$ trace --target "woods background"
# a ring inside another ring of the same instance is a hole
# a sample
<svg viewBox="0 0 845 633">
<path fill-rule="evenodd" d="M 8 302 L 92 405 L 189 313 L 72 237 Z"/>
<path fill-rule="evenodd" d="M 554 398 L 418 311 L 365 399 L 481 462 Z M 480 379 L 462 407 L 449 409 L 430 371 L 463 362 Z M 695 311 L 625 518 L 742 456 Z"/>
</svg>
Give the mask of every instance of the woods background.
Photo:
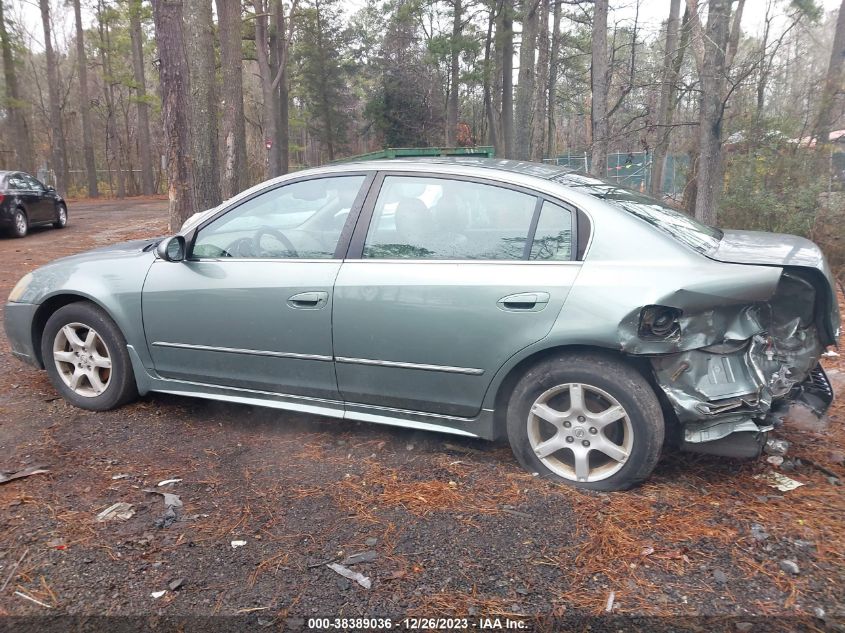
<svg viewBox="0 0 845 633">
<path fill-rule="evenodd" d="M 834 0 L 622 0 L 609 5 L 607 0 L 372 0 L 351 3 L 329 0 L 2 0 L 0 19 L 4 79 L 0 125 L 0 167 L 31 171 L 71 196 L 130 196 L 169 192 L 172 225 L 268 177 L 385 147 L 493 145 L 497 157 L 564 163 L 603 177 L 638 166 L 649 174 L 635 183 L 712 224 L 809 234 L 831 250 L 842 249 L 842 183 L 845 170 L 845 9 Z"/>
</svg>

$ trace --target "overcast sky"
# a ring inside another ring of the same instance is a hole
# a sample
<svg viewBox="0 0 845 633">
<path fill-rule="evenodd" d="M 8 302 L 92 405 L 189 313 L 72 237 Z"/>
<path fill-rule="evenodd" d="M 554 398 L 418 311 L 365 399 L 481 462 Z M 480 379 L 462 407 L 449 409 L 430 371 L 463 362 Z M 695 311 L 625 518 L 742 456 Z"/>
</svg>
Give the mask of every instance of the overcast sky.
<svg viewBox="0 0 845 633">
<path fill-rule="evenodd" d="M 27 31 L 32 37 L 31 46 L 35 49 L 43 49 L 43 34 L 37 0 L 11 0 L 11 17 L 17 19 L 22 17 Z M 656 32 L 667 17 L 669 8 L 669 0 L 639 0 L 638 24 L 646 31 Z M 756 34 L 761 32 L 764 20 L 765 9 L 770 0 L 747 0 L 743 15 L 743 31 L 747 34 Z M 627 22 L 632 24 L 637 13 L 637 0 L 611 0 L 609 23 Z M 66 18 L 65 23 L 54 26 L 60 46 L 70 41 L 74 30 L 72 10 L 66 9 L 64 0 L 51 0 L 51 5 L 64 8 L 58 13 Z M 365 0 L 345 0 L 343 3 L 351 14 L 365 4 Z M 840 0 L 820 0 L 826 12 L 835 10 L 840 5 Z M 93 20 L 93 13 L 84 11 L 83 20 L 90 24 Z M 774 0 L 780 11 L 788 4 L 788 0 Z"/>
</svg>

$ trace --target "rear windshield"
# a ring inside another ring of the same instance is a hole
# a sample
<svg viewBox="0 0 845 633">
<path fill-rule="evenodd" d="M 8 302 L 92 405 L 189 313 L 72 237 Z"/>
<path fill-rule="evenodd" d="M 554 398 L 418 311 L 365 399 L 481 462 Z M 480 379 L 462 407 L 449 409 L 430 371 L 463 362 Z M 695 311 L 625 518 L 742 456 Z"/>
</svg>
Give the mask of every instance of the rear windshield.
<svg viewBox="0 0 845 633">
<path fill-rule="evenodd" d="M 567 173 L 553 178 L 557 182 L 572 187 L 613 204 L 671 235 L 675 239 L 702 253 L 707 253 L 716 248 L 723 234 L 721 230 L 701 223 L 686 214 L 673 209 L 650 197 L 622 188 L 615 184 L 595 178 L 575 173 Z"/>
</svg>

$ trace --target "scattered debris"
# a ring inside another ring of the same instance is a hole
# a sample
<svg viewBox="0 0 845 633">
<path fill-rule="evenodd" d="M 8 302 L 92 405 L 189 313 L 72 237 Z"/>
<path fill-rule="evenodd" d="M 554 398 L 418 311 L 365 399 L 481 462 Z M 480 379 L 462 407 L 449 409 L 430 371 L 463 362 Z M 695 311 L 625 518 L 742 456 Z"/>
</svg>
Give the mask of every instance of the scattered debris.
<svg viewBox="0 0 845 633">
<path fill-rule="evenodd" d="M 343 565 L 350 565 L 360 563 L 371 562 L 375 561 L 377 557 L 377 553 L 374 551 L 369 550 L 369 551 L 360 552 L 352 554 L 345 558 L 342 562 Z"/>
<path fill-rule="evenodd" d="M 365 544 L 369 547 L 375 546 L 378 543 L 378 539 L 375 537 L 371 537 L 366 539 Z"/>
<path fill-rule="evenodd" d="M 605 608 L 605 612 L 611 612 L 613 608 L 615 600 L 615 591 L 611 591 L 607 599 Z"/>
<path fill-rule="evenodd" d="M 183 504 L 179 496 L 174 494 L 151 489 L 144 489 L 144 492 L 161 495 L 163 498 L 165 505 L 169 507 L 182 507 Z"/>
<path fill-rule="evenodd" d="M 823 358 L 830 359 L 839 358 L 840 354 L 837 352 L 833 350 L 827 350 L 821 354 L 822 359 Z"/>
<path fill-rule="evenodd" d="M 783 464 L 784 460 L 783 456 L 779 455 L 771 455 L 765 460 L 769 463 L 777 467 Z"/>
<path fill-rule="evenodd" d="M 366 589 L 371 589 L 372 584 L 370 579 L 359 572 L 355 572 L 343 566 L 336 563 L 330 563 L 326 566 L 334 571 L 344 577 L 354 581 Z"/>
<path fill-rule="evenodd" d="M 804 485 L 803 483 L 788 477 L 780 473 L 772 471 L 755 475 L 753 478 L 763 482 L 771 487 L 784 492 L 790 491 Z"/>
<path fill-rule="evenodd" d="M 745 633 L 749 631 L 753 628 L 753 623 L 749 622 L 736 622 L 735 625 L 736 630 L 740 633 Z"/>
<path fill-rule="evenodd" d="M 30 601 L 40 606 L 47 608 L 53 608 L 53 606 L 45 603 L 33 597 L 18 590 L 16 590 L 13 594 Z"/>
<path fill-rule="evenodd" d="M 713 572 L 713 578 L 716 583 L 723 585 L 727 583 L 728 581 L 727 575 L 720 569 L 715 569 Z"/>
<path fill-rule="evenodd" d="M 167 528 L 175 522 L 177 518 L 177 516 L 173 506 L 168 505 L 164 514 L 158 519 L 154 523 L 154 525 L 159 528 Z"/>
<path fill-rule="evenodd" d="M 161 481 L 157 484 L 157 487 L 161 487 L 167 485 L 173 484 L 175 483 L 179 483 L 183 481 L 181 478 L 175 478 L 171 479 L 168 479 Z"/>
<path fill-rule="evenodd" d="M 761 542 L 769 538 L 769 534 L 768 534 L 763 526 L 757 523 L 752 523 L 750 530 L 752 536 L 756 541 Z"/>
<path fill-rule="evenodd" d="M 150 594 L 152 598 L 156 599 L 160 598 L 166 594 L 167 592 L 166 590 L 162 590 L 160 591 L 155 591 Z"/>
<path fill-rule="evenodd" d="M 823 608 L 817 606 L 813 608 L 813 611 L 814 615 L 817 619 L 824 620 L 826 619 L 826 614 Z"/>
<path fill-rule="evenodd" d="M 46 543 L 46 546 L 50 548 L 59 550 L 63 550 L 67 549 L 67 546 L 63 539 L 59 538 L 54 538 Z"/>
<path fill-rule="evenodd" d="M 650 546 L 646 546 L 648 547 L 643 548 L 641 552 L 640 553 L 641 556 L 649 556 L 655 552 L 654 548 Z"/>
<path fill-rule="evenodd" d="M 112 480 L 119 480 L 128 478 L 129 476 L 128 474 L 122 473 L 123 474 L 118 474 L 111 477 Z"/>
<path fill-rule="evenodd" d="M 96 520 L 99 522 L 103 522 L 115 519 L 123 521 L 127 520 L 136 514 L 132 504 L 125 502 L 117 502 L 104 510 L 97 515 Z"/>
<path fill-rule="evenodd" d="M 179 578 L 171 581 L 168 586 L 171 591 L 176 591 L 182 588 L 185 579 Z"/>
<path fill-rule="evenodd" d="M 233 540 L 232 542 L 231 540 L 231 545 L 232 549 L 237 549 L 237 548 L 245 546 L 248 542 L 244 540 Z"/>
<path fill-rule="evenodd" d="M 782 439 L 771 438 L 766 441 L 763 451 L 768 455 L 778 455 L 782 456 L 785 455 L 789 447 L 789 442 Z"/>
<path fill-rule="evenodd" d="M 50 471 L 43 466 L 32 466 L 16 472 L 0 472 L 0 485 L 11 481 L 27 477 L 37 474 L 49 473 Z"/>
<path fill-rule="evenodd" d="M 793 575 L 797 575 L 800 574 L 800 569 L 796 562 L 788 559 L 784 559 L 779 562 L 779 567 L 784 571 Z"/>
<path fill-rule="evenodd" d="M 12 568 L 4 583 L 0 589 L 0 593 L 4 590 L 10 581 L 13 577 L 16 571 L 24 559 L 28 555 L 29 548 L 27 548 Z"/>
</svg>

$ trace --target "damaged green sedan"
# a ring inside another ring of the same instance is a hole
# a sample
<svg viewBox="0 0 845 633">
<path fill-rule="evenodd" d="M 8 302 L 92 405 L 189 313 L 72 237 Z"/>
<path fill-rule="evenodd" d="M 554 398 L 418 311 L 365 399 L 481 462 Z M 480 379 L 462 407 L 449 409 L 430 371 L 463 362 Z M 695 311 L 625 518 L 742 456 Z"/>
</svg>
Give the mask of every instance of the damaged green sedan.
<svg viewBox="0 0 845 633">
<path fill-rule="evenodd" d="M 188 220 L 176 236 L 121 244 L 58 260 L 26 275 L 13 290 L 5 309 L 6 333 L 16 357 L 47 371 L 55 388 L 74 405 L 93 410 L 111 409 L 149 392 L 163 392 L 488 439 L 507 437 L 519 462 L 529 471 L 580 487 L 604 490 L 626 489 L 648 478 L 668 441 L 686 450 L 735 457 L 756 457 L 792 406 L 823 415 L 833 395 L 818 358 L 835 343 L 841 327 L 832 274 L 815 244 L 794 236 L 721 230 L 706 226 L 653 200 L 600 181 L 547 166 L 499 160 L 444 160 L 349 163 L 295 173 L 262 184 Z"/>
</svg>

